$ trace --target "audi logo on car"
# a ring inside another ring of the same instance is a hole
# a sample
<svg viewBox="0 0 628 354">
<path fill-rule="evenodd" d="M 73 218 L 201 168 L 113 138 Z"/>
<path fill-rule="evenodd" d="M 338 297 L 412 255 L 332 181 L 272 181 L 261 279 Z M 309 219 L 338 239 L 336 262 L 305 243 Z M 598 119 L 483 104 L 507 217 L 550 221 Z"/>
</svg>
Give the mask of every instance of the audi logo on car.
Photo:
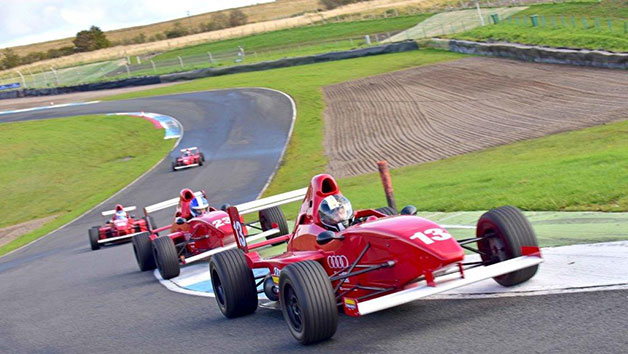
<svg viewBox="0 0 628 354">
<path fill-rule="evenodd" d="M 327 263 L 330 268 L 339 269 L 347 268 L 349 266 L 349 262 L 347 257 L 343 255 L 332 255 L 327 257 Z"/>
</svg>

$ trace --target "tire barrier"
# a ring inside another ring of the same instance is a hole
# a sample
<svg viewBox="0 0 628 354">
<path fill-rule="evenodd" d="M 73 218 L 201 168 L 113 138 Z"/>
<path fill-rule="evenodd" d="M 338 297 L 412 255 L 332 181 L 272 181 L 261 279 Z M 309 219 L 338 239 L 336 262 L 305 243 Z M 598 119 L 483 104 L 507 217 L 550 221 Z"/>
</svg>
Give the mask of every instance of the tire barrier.
<svg viewBox="0 0 628 354">
<path fill-rule="evenodd" d="M 617 53 L 598 50 L 594 50 L 544 47 L 511 43 L 493 43 L 477 42 L 461 40 L 450 40 L 437 39 L 433 40 L 435 47 L 447 47 L 450 51 L 467 54 L 501 57 L 541 63 L 562 64 L 617 69 L 628 69 L 628 53 Z"/>
</svg>

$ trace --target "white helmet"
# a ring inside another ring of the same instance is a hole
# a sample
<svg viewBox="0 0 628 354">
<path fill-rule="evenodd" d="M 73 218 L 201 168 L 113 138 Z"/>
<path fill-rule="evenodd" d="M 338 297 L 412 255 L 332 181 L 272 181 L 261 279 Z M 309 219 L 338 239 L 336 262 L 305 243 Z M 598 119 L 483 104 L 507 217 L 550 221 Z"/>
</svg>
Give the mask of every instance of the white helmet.
<svg viewBox="0 0 628 354">
<path fill-rule="evenodd" d="M 318 210 L 319 217 L 322 224 L 331 230 L 341 231 L 350 226 L 353 221 L 354 215 L 352 206 L 349 200 L 340 194 L 327 196 L 320 204 Z"/>
</svg>

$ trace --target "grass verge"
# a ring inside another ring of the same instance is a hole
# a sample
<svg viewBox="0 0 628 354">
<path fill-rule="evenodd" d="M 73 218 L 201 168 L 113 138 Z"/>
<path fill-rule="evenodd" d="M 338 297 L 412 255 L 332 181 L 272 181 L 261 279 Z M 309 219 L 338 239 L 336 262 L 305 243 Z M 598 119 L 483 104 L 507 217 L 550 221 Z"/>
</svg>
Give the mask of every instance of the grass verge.
<svg viewBox="0 0 628 354">
<path fill-rule="evenodd" d="M 75 218 L 130 183 L 164 157 L 173 146 L 173 140 L 163 140 L 163 130 L 154 129 L 150 122 L 133 117 L 109 116 L 97 115 L 11 123 L 0 123 L 0 141 L 4 142 L 0 154 L 0 194 L 4 196 L 0 201 L 0 208 L 3 212 L 0 228 L 52 215 L 58 215 L 55 219 L 42 227 L 26 234 L 0 248 L 0 256 L 40 237 Z"/>
<path fill-rule="evenodd" d="M 473 29 L 469 31 L 448 36 L 457 39 L 487 41 L 502 41 L 544 46 L 597 49 L 620 52 L 628 52 L 628 2 L 616 0 L 607 0 L 599 2 L 580 2 L 570 3 L 533 5 L 496 25 L 490 25 Z M 529 18 L 534 15 L 538 15 L 538 26 L 533 27 Z"/>
</svg>

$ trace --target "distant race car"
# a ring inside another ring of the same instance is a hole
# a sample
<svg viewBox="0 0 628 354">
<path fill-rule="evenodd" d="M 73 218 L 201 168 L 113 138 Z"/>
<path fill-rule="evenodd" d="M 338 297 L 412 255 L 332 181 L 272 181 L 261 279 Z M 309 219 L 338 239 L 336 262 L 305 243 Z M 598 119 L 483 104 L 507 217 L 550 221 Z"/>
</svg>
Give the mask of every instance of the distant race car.
<svg viewBox="0 0 628 354">
<path fill-rule="evenodd" d="M 191 167 L 202 166 L 205 160 L 203 153 L 196 147 L 191 147 L 189 148 L 181 149 L 178 158 L 177 156 L 173 162 L 172 160 L 172 170 L 175 171 L 182 169 Z"/>
<path fill-rule="evenodd" d="M 416 215 L 416 208 L 408 206 L 401 211 L 401 215 L 391 215 L 372 209 L 354 211 L 347 199 L 342 196 L 335 181 L 330 175 L 315 175 L 307 189 L 291 192 L 305 197 L 297 216 L 295 229 L 291 234 L 256 244 L 247 245 L 237 207 L 229 207 L 228 212 L 239 247 L 213 255 L 209 264 L 211 280 L 219 308 L 226 317 L 232 318 L 253 313 L 258 306 L 257 285 L 263 284 L 263 291 L 269 299 L 278 301 L 291 333 L 299 342 L 306 344 L 325 340 L 333 336 L 337 327 L 339 306 L 350 316 L 361 316 L 490 278 L 505 286 L 512 286 L 526 281 L 533 276 L 542 260 L 534 231 L 524 216 L 517 208 L 509 206 L 492 209 L 481 216 L 476 227 L 476 237 L 460 240 L 454 239 L 444 227 Z M 288 240 L 287 252 L 270 258 L 262 258 L 254 249 Z M 269 275 L 255 277 L 252 270 L 257 268 L 268 269 Z M 480 254 L 477 260 L 467 260 L 464 249 Z M 270 198 L 282 199 L 281 195 Z"/>
<path fill-rule="evenodd" d="M 201 196 L 206 198 L 204 192 L 193 192 L 189 189 L 183 189 L 179 197 L 153 205 L 144 208 L 145 216 L 150 219 L 150 213 L 177 205 L 177 207 L 172 224 L 159 228 L 154 228 L 151 234 L 144 233 L 136 235 L 133 239 L 133 249 L 140 270 L 145 271 L 158 268 L 163 279 L 170 279 L 180 274 L 180 266 L 209 258 L 213 254 L 237 247 L 229 217 L 225 211 L 210 207 L 207 212 L 196 217 L 192 215 L 190 205 L 195 198 Z M 282 212 L 277 206 L 263 209 L 248 210 L 259 212 L 259 220 L 246 224 L 250 228 L 255 228 L 264 232 L 254 235 L 254 239 L 269 238 L 285 235 L 289 233 L 288 225 Z M 169 229 L 170 234 L 159 236 L 158 233 Z M 239 206 L 246 209 L 246 203 Z M 242 233 L 248 234 L 245 228 Z"/>
<path fill-rule="evenodd" d="M 121 243 L 130 241 L 134 236 L 142 233 L 148 235 L 150 232 L 152 218 L 150 216 L 140 219 L 136 219 L 134 215 L 127 214 L 127 212 L 135 210 L 136 206 L 127 207 L 117 204 L 114 210 L 103 211 L 100 215 L 107 216 L 113 216 L 107 220 L 105 226 L 94 226 L 90 228 L 88 233 L 91 247 L 92 250 L 98 250 L 102 244 L 115 243 Z"/>
</svg>

